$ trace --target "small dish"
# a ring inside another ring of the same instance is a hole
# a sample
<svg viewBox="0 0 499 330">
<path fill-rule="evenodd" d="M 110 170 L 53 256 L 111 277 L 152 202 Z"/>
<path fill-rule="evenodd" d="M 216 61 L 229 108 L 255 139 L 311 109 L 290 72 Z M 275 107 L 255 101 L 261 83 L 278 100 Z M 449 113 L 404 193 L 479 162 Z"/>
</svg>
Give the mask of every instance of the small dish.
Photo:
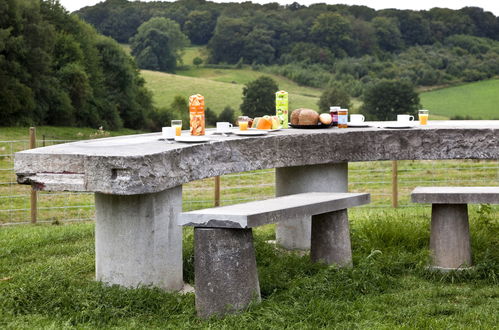
<svg viewBox="0 0 499 330">
<path fill-rule="evenodd" d="M 175 139 L 176 142 L 190 143 L 199 143 L 211 141 L 210 138 L 209 138 L 205 136 L 179 136 L 175 137 Z"/>
<path fill-rule="evenodd" d="M 358 123 L 354 123 L 348 122 L 347 125 L 349 127 L 356 128 L 360 128 L 369 127 L 371 126 L 364 122 Z"/>
<path fill-rule="evenodd" d="M 273 132 L 280 131 L 281 129 L 282 128 L 272 129 L 262 129 L 252 128 L 247 129 L 253 131 L 258 131 Z"/>
<path fill-rule="evenodd" d="M 260 130 L 256 129 L 254 130 L 250 130 L 234 131 L 235 136 L 236 135 L 243 136 L 259 136 L 268 134 L 269 133 L 265 130 Z"/>
<path fill-rule="evenodd" d="M 414 124 L 400 123 L 394 123 L 392 124 L 388 124 L 383 126 L 383 128 L 396 129 L 404 129 L 413 128 L 414 126 Z"/>
<path fill-rule="evenodd" d="M 221 132 L 215 131 L 211 134 L 216 135 L 221 135 L 228 134 L 232 134 L 235 132 L 232 130 L 228 130 L 230 131 Z"/>
</svg>

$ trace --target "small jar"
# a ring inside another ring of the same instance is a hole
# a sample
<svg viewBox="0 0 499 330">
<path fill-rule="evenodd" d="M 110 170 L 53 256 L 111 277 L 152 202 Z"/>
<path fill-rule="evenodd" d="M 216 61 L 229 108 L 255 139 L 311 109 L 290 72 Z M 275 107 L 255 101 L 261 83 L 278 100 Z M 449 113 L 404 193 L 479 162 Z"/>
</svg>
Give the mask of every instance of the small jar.
<svg viewBox="0 0 499 330">
<path fill-rule="evenodd" d="M 332 106 L 331 108 L 330 106 L 330 114 L 332 118 L 332 126 L 338 126 L 338 110 L 340 110 L 340 107 L 336 106 Z"/>
<path fill-rule="evenodd" d="M 338 110 L 338 128 L 347 128 L 348 126 L 347 121 L 348 123 L 348 109 L 342 109 Z"/>
</svg>

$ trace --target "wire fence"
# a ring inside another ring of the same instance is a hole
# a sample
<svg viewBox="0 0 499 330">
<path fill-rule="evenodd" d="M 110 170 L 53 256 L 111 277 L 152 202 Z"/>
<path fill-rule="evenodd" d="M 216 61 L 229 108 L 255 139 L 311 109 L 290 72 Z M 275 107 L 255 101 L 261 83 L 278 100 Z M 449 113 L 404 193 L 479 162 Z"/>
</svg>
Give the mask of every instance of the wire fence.
<svg viewBox="0 0 499 330">
<path fill-rule="evenodd" d="M 372 202 L 366 208 L 381 208 L 392 207 L 394 197 L 399 207 L 410 207 L 415 205 L 410 202 L 410 192 L 417 186 L 499 186 L 499 160 L 443 160 L 441 161 L 397 161 L 396 178 L 394 176 L 392 161 L 361 162 L 349 163 L 349 192 L 371 192 Z M 14 169 L 14 153 L 29 148 L 29 140 L 14 140 L 10 141 L 0 141 L 0 225 L 5 225 L 29 223 L 31 208 L 31 187 L 17 184 Z M 79 192 L 38 192 L 37 205 L 37 222 L 44 223 L 83 221 L 93 220 L 95 213 L 93 193 Z M 225 175 L 220 178 L 220 189 L 219 204 L 224 205 L 275 197 L 275 170 L 271 169 Z M 211 178 L 188 183 L 183 186 L 183 210 L 191 210 L 212 207 L 217 199 L 215 195 L 216 187 L 216 180 Z M 36 142 L 36 147 L 46 146 L 61 143 L 72 142 L 67 140 L 45 139 Z M 395 182 L 395 193 L 392 188 Z"/>
</svg>

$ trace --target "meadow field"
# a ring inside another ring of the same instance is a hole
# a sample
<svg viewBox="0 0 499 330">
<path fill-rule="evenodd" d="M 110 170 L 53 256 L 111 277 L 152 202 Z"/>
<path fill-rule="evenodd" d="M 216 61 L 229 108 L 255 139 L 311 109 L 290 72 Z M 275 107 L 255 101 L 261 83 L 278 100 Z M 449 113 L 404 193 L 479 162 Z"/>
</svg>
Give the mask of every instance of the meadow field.
<svg viewBox="0 0 499 330">
<path fill-rule="evenodd" d="M 499 119 L 499 79 L 493 79 L 471 83 L 420 93 L 421 103 L 425 109 L 429 109 L 431 114 L 435 114 L 442 117 L 450 118 L 454 116 L 459 116 L 464 117 L 468 116 L 474 119 Z"/>
<path fill-rule="evenodd" d="M 186 48 L 183 58 L 184 65 L 174 74 L 170 74 L 153 71 L 142 70 L 142 75 L 146 81 L 147 87 L 153 91 L 155 104 L 160 107 L 169 106 L 175 96 L 180 95 L 186 98 L 194 93 L 200 93 L 206 97 L 207 106 L 219 114 L 225 106 L 230 106 L 238 112 L 242 99 L 242 90 L 245 84 L 262 76 L 268 76 L 275 80 L 280 88 L 290 92 L 290 110 L 302 107 L 318 109 L 317 103 L 323 89 L 301 86 L 286 78 L 252 70 L 250 66 L 246 65 L 239 69 L 222 67 L 203 66 L 196 67 L 191 63 L 195 57 L 199 57 L 206 61 L 207 56 L 205 47 L 194 46 Z M 499 79 L 490 80 L 477 82 L 420 92 L 420 96 L 422 108 L 429 109 L 433 120 L 445 120 L 455 116 L 470 116 L 475 119 L 499 119 L 499 92 Z M 362 103 L 360 99 L 352 98 L 353 105 L 352 112 L 357 113 Z M 123 45 L 124 49 L 129 49 L 127 45 Z"/>
</svg>

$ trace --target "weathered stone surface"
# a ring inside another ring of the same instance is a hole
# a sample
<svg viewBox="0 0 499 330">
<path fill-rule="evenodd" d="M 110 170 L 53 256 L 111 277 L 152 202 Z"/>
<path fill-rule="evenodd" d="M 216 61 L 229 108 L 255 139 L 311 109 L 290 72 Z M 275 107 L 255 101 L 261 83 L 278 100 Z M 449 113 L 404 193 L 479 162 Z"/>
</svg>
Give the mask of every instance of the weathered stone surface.
<svg viewBox="0 0 499 330">
<path fill-rule="evenodd" d="M 416 187 L 411 194 L 412 202 L 417 203 L 450 204 L 476 204 L 480 203 L 499 204 L 499 187 Z"/>
<path fill-rule="evenodd" d="M 215 315 L 221 315 L 245 309 L 253 301 L 261 301 L 260 290 L 253 244 L 252 229 L 246 229 L 194 228 L 195 249 L 194 254 L 195 268 L 195 281 L 196 309 L 199 316 L 205 318 Z"/>
<path fill-rule="evenodd" d="M 179 225 L 184 225 L 200 227 L 237 228 L 250 228 L 267 224 L 275 223 L 300 217 L 326 213 L 366 204 L 370 203 L 370 195 L 366 193 L 312 193 L 314 192 L 284 196 L 270 199 L 220 207 L 191 211 L 180 214 L 179 221 Z"/>
<path fill-rule="evenodd" d="M 432 255 L 432 264 L 433 268 L 441 270 L 450 270 L 472 266 L 471 248 L 467 208 L 467 204 L 432 204 L 431 234 L 430 239 L 430 247 Z"/>
<path fill-rule="evenodd" d="M 159 133 L 84 141 L 23 151 L 15 154 L 15 169 L 20 183 L 39 184 L 39 189 L 44 189 L 46 176 L 41 174 L 77 174 L 83 176 L 83 183 L 76 185 L 51 185 L 51 190 L 70 190 L 77 189 L 111 194 L 128 195 L 158 192 L 195 180 L 230 173 L 261 169 L 308 165 L 362 161 L 420 159 L 499 159 L 499 121 L 455 121 L 438 123 L 432 122 L 427 126 L 417 126 L 411 129 L 362 128 L 303 130 L 295 129 L 283 130 L 259 137 L 221 136 L 212 136 L 212 142 L 196 144 L 169 144 L 159 140 Z"/>
<path fill-rule="evenodd" d="M 348 192 L 348 163 L 331 163 L 326 164 L 300 166 L 277 168 L 275 173 L 276 189 L 276 196 L 283 196 L 293 194 L 308 192 Z M 306 250 L 310 248 L 311 236 L 311 222 L 310 215 L 295 217 L 295 219 L 285 222 L 278 223 L 276 226 L 276 239 L 278 244 L 287 249 L 291 249 Z"/>
<path fill-rule="evenodd" d="M 348 216 L 348 211 L 344 209 L 336 211 L 312 216 L 311 250 L 310 252 L 311 260 L 315 262 L 323 262 L 327 264 L 334 264 L 341 267 L 352 266 L 352 256 L 350 236 Z"/>
</svg>

